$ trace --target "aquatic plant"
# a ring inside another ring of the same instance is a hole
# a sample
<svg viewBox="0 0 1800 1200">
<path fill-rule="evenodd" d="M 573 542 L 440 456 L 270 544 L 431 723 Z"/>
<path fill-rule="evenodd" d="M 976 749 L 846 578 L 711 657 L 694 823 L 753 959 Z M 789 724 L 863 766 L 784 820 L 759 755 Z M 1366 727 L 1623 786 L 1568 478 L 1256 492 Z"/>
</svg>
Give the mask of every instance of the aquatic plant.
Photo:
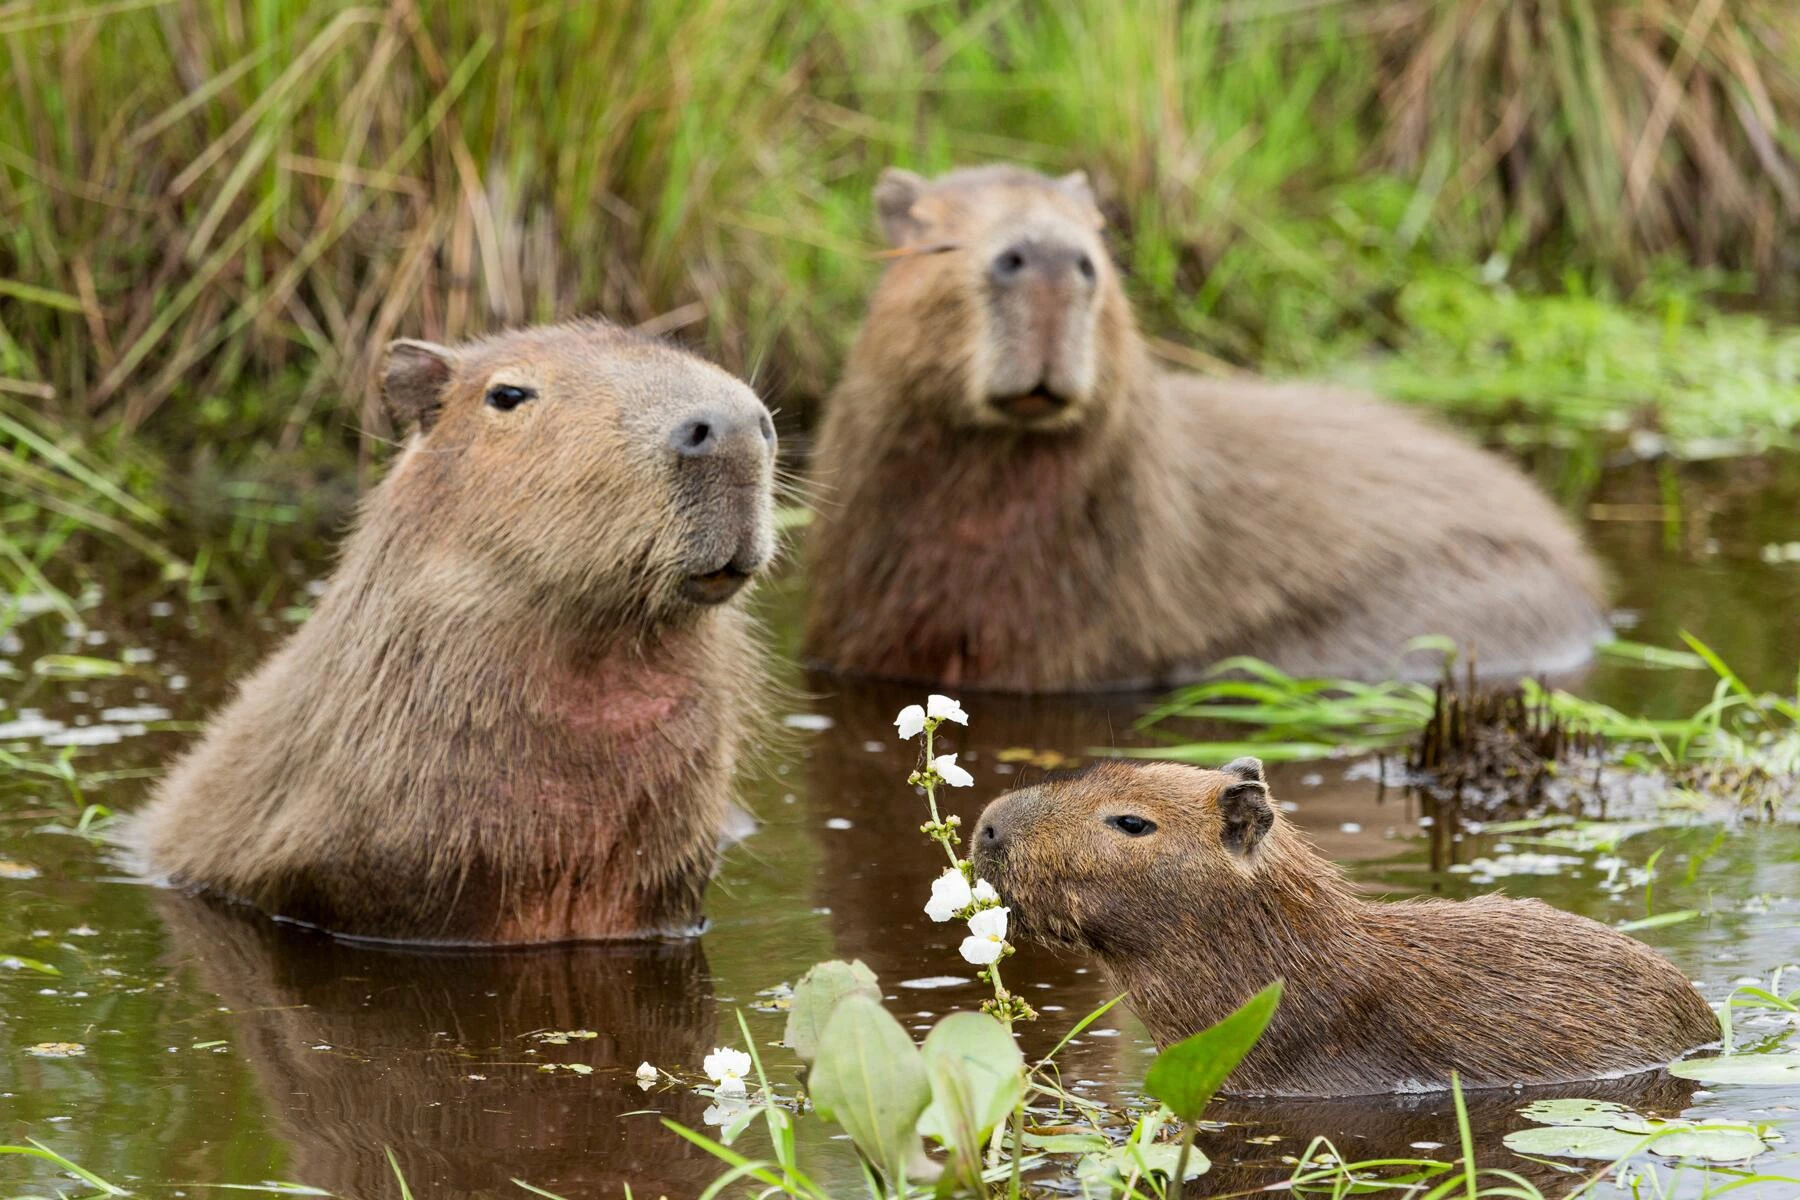
<svg viewBox="0 0 1800 1200">
<path fill-rule="evenodd" d="M 1514 801 L 1535 797 L 1547 777 L 1603 762 L 1610 768 L 1660 774 L 1670 790 L 1727 797 L 1747 816 L 1770 817 L 1800 790 L 1800 675 L 1793 695 L 1758 692 L 1704 643 L 1684 631 L 1685 653 L 1615 641 L 1601 650 L 1615 660 L 1674 669 L 1709 670 L 1716 679 L 1711 700 L 1685 719 L 1638 717 L 1527 677 L 1514 685 L 1488 685 L 1446 676 L 1436 687 L 1402 680 L 1373 684 L 1326 678 L 1297 678 L 1259 660 L 1235 658 L 1217 664 L 1208 680 L 1179 691 L 1141 717 L 1138 728 L 1157 731 L 1175 719 L 1246 728 L 1242 739 L 1194 741 L 1170 734 L 1167 744 L 1109 752 L 1212 764 L 1246 752 L 1289 762 L 1355 754 L 1403 752 L 1415 783 L 1451 791 L 1503 788 Z"/>
</svg>

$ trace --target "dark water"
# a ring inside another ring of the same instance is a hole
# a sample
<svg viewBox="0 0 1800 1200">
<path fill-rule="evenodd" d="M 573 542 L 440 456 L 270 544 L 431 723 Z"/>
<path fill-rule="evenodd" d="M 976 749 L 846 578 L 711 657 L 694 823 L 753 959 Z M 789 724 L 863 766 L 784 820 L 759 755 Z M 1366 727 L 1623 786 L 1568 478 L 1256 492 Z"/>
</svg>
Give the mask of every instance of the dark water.
<svg viewBox="0 0 1800 1200">
<path fill-rule="evenodd" d="M 389 1151 L 417 1196 L 523 1195 L 514 1178 L 570 1197 L 698 1195 L 718 1166 L 659 1126 L 659 1115 L 703 1128 L 708 1100 L 682 1087 L 642 1091 L 631 1076 L 640 1060 L 694 1074 L 708 1049 L 736 1043 L 741 1010 L 779 1082 L 791 1079 L 793 1059 L 777 1047 L 783 1016 L 758 995 L 826 957 L 862 957 L 881 977 L 891 1010 L 916 1029 L 982 998 L 951 927 L 930 924 L 920 909 L 940 854 L 918 834 L 924 803 L 904 784 L 912 749 L 893 738 L 892 715 L 918 691 L 797 676 L 783 714 L 804 714 L 747 786 L 763 828 L 731 853 L 710 893 L 711 929 L 693 944 L 430 955 L 352 947 L 147 887 L 130 878 L 115 850 L 70 831 L 86 802 L 130 810 L 196 722 L 273 641 L 324 559 L 310 551 L 273 557 L 260 614 L 122 584 L 70 628 L 53 612 L 25 619 L 0 653 L 15 669 L 0 681 L 0 744 L 42 760 L 67 743 L 86 787 L 14 771 L 0 800 L 0 952 L 54 964 L 60 976 L 0 966 L 0 1143 L 35 1138 L 121 1187 L 184 1196 L 203 1186 L 289 1180 L 350 1197 L 398 1196 Z M 1719 998 L 1736 982 L 1800 960 L 1800 830 L 1790 826 L 1658 828 L 1625 840 L 1610 867 L 1599 852 L 1553 851 L 1575 861 L 1548 864 L 1516 856 L 1544 848 L 1471 833 L 1451 847 L 1463 866 L 1485 856 L 1497 866 L 1434 872 L 1416 807 L 1375 785 L 1366 762 L 1275 768 L 1271 784 L 1299 823 L 1371 893 L 1470 895 L 1499 886 L 1608 923 L 1644 915 L 1644 888 L 1624 881 L 1660 849 L 1655 909 L 1701 908 L 1702 918 L 1641 934 Z M 1704 638 L 1759 686 L 1791 688 L 1800 649 L 1800 564 L 1765 561 L 1765 547 L 1800 540 L 1800 464 L 1791 459 L 1593 472 L 1574 460 L 1540 464 L 1547 484 L 1583 501 L 1632 638 L 1672 646 L 1683 628 Z M 1202 1139 L 1217 1166 L 1191 1194 L 1227 1192 L 1279 1179 L 1312 1135 L 1330 1135 L 1347 1157 L 1457 1155 L 1446 1096 L 1344 1102 L 1221 1103 L 1213 1115 L 1236 1124 Z M 954 741 L 978 783 L 952 797 L 964 818 L 1042 768 L 1001 760 L 1022 747 L 1076 758 L 1127 741 L 1141 702 L 968 699 L 972 727 Z M 1800 1176 L 1800 1094 L 1777 1088 L 1702 1089 L 1654 1076 L 1574 1089 L 1646 1111 L 1774 1121 L 1788 1139 L 1757 1166 Z M 1108 993 L 1086 964 L 1025 949 L 1007 971 L 1044 1015 L 1025 1035 L 1028 1053 L 1044 1051 Z M 1139 1025 L 1117 1009 L 1062 1054 L 1064 1083 L 1093 1096 L 1131 1096 L 1151 1052 Z M 1582 686 L 1627 711 L 1689 712 L 1711 693 L 1705 676 L 1603 666 Z M 1521 1098 L 1491 1093 L 1470 1098 L 1482 1165 L 1520 1170 L 1560 1195 L 1578 1179 L 1520 1159 L 1499 1144 Z M 802 1120 L 803 1161 L 847 1195 L 861 1193 L 846 1144 Z M 33 677 L 30 665 L 49 652 L 119 659 L 129 650 L 134 676 L 69 680 Z M 0 1194 L 82 1192 L 48 1165 L 0 1155 Z M 800 581 L 788 576 L 762 594 L 785 642 Z M 1744 1016 L 1740 1037 L 1753 1044 L 1794 1035 L 1793 1023 Z M 1662 1170 L 1671 1195 L 1699 1195 L 1706 1174 Z M 597 1035 L 550 1045 L 532 1034 L 581 1030 Z M 78 1043 L 75 1057 L 40 1057 L 44 1043 Z M 1765 1185 L 1738 1195 L 1795 1195 L 1792 1185 Z"/>
</svg>

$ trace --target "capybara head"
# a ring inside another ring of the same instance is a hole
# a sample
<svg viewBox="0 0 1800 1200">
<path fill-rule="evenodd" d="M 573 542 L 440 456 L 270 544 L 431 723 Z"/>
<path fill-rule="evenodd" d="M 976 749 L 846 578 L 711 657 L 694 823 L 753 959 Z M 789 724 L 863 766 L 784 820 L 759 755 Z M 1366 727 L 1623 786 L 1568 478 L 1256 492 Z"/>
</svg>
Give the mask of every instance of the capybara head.
<svg viewBox="0 0 1800 1200">
<path fill-rule="evenodd" d="M 404 339 L 388 346 L 382 394 L 397 425 L 417 431 L 386 490 L 429 550 L 426 585 L 440 588 L 448 602 L 489 603 L 498 597 L 521 598 L 539 618 L 570 610 L 591 619 L 618 620 L 623 614 L 661 619 L 727 600 L 767 563 L 772 553 L 772 488 L 775 435 L 769 412 L 750 388 L 723 370 L 677 349 L 594 321 L 515 331 L 452 347 Z"/>
<path fill-rule="evenodd" d="M 956 170 L 932 181 L 900 169 L 884 170 L 874 193 L 875 208 L 893 258 L 870 305 L 869 336 L 861 349 L 898 390 L 957 426 L 1046 431 L 1076 429 L 1091 419 L 1098 404 L 1113 394 L 1114 348 L 1123 342 L 1108 326 L 1130 325 L 1131 315 L 1100 233 L 1104 221 L 1083 172 L 1054 179 L 1007 165 Z"/>
<path fill-rule="evenodd" d="M 977 874 L 993 883 L 1012 910 L 1011 920 L 1021 937 L 1105 956 L 1137 951 L 1166 936 L 1167 924 L 1155 916 L 1196 911 L 1228 920 L 1231 895 L 1253 885 L 1276 818 L 1259 760 L 1245 757 L 1216 770 L 1166 763 L 1136 765 L 1108 762 L 1005 795 L 992 802 L 978 820 L 972 853 Z"/>
</svg>

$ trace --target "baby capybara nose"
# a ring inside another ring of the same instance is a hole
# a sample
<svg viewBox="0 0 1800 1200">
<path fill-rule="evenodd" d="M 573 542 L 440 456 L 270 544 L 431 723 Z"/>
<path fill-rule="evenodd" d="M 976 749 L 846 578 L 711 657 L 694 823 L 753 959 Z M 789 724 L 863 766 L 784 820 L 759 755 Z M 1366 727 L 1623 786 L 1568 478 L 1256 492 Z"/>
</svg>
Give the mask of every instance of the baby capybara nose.
<svg viewBox="0 0 1800 1200">
<path fill-rule="evenodd" d="M 1029 239 L 1014 243 L 996 255 L 990 264 L 989 275 L 992 282 L 1003 287 L 1020 283 L 1031 273 L 1053 279 L 1071 273 L 1077 273 L 1085 280 L 1092 281 L 1096 275 L 1092 257 L 1080 247 Z"/>
<path fill-rule="evenodd" d="M 696 410 L 677 423 L 669 436 L 669 443 L 679 457 L 690 459 L 703 458 L 726 452 L 735 446 L 754 447 L 759 453 L 773 447 L 775 432 L 769 415 L 758 406 L 735 410 L 712 407 Z"/>
</svg>

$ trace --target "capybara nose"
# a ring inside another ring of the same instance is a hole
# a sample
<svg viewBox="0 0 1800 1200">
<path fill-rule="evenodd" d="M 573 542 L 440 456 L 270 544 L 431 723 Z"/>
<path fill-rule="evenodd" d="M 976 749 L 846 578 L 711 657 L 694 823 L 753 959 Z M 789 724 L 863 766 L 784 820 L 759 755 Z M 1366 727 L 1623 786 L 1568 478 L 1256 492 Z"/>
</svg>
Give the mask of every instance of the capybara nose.
<svg viewBox="0 0 1800 1200">
<path fill-rule="evenodd" d="M 746 407 L 743 411 L 729 412 L 721 408 L 708 408 L 695 411 L 676 424 L 669 437 L 669 443 L 679 457 L 691 459 L 704 458 L 725 452 L 734 446 L 755 445 L 759 451 L 772 447 L 775 439 L 773 424 L 767 412 Z"/>
<path fill-rule="evenodd" d="M 983 821 L 977 835 L 980 845 L 991 850 L 998 849 L 1002 842 L 1002 834 L 997 824 L 992 821 Z"/>
<path fill-rule="evenodd" d="M 989 277 L 997 286 L 1006 287 L 1020 283 L 1028 276 L 1034 274 L 1053 279 L 1072 273 L 1089 282 L 1095 279 L 1095 266 L 1090 254 L 1078 247 L 1031 239 L 1013 243 L 994 257 L 989 268 Z"/>
</svg>

